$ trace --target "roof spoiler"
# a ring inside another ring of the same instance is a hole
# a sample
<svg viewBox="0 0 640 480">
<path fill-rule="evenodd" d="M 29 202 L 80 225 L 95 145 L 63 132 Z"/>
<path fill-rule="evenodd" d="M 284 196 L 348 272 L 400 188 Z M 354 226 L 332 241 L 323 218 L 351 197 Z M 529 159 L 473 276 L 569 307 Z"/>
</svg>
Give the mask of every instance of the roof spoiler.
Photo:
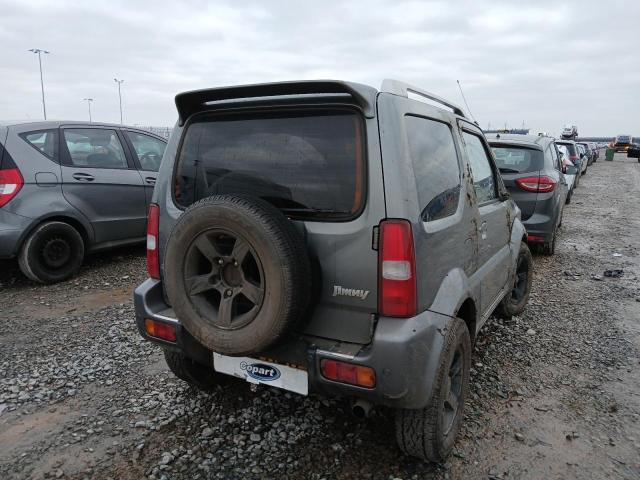
<svg viewBox="0 0 640 480">
<path fill-rule="evenodd" d="M 191 115 L 206 108 L 206 104 L 225 100 L 259 98 L 297 95 L 332 94 L 349 94 L 353 99 L 355 104 L 361 107 L 366 117 L 373 118 L 375 111 L 375 101 L 377 90 L 368 86 L 356 83 L 330 80 L 319 80 L 317 81 L 296 81 L 247 85 L 205 89 L 186 92 L 176 95 L 175 101 L 179 115 L 179 125 L 182 126 Z"/>
</svg>

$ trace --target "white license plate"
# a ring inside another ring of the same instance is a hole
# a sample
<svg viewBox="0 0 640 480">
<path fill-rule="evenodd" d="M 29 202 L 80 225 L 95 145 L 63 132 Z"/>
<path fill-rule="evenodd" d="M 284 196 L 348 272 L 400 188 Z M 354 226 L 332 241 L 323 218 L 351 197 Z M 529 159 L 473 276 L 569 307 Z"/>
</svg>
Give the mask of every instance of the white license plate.
<svg viewBox="0 0 640 480">
<path fill-rule="evenodd" d="M 232 357 L 214 353 L 214 369 L 219 372 L 241 378 L 251 383 L 268 385 L 304 395 L 308 395 L 308 375 L 306 371 L 284 365 L 276 364 L 271 362 L 244 357 Z"/>
</svg>

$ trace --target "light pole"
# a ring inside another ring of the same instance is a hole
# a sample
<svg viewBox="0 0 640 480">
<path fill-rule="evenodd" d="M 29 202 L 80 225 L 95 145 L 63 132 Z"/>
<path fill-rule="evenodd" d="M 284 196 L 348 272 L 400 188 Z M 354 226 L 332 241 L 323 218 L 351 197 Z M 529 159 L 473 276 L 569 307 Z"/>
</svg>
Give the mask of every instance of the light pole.
<svg viewBox="0 0 640 480">
<path fill-rule="evenodd" d="M 114 80 L 118 85 L 119 102 L 120 112 L 120 118 L 121 126 L 123 123 L 122 105 L 121 90 L 121 84 L 125 81 L 123 80 L 119 80 L 115 77 Z"/>
<path fill-rule="evenodd" d="M 43 81 L 42 65 L 41 58 L 41 53 L 48 54 L 51 52 L 45 50 L 34 48 L 36 49 L 30 49 L 31 52 L 38 55 L 41 84 L 42 100 L 44 117 L 45 121 L 47 119 L 45 101 Z"/>
<path fill-rule="evenodd" d="M 93 102 L 93 99 L 91 98 L 85 98 L 82 100 L 87 101 L 88 105 L 89 119 L 90 124 L 92 122 L 91 111 L 91 102 Z"/>
</svg>

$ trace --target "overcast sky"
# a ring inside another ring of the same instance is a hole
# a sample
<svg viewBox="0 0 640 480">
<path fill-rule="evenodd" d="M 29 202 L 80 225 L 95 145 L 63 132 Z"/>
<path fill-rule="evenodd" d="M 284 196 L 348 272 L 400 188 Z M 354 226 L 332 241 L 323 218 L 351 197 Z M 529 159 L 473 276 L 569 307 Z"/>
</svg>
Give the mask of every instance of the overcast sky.
<svg viewBox="0 0 640 480">
<path fill-rule="evenodd" d="M 186 90 L 226 85 L 298 79 L 339 78 L 379 86 L 382 79 L 389 77 L 408 81 L 458 103 L 463 103 L 455 80 L 460 79 L 473 114 L 483 128 L 523 125 L 557 134 L 565 123 L 575 123 L 582 135 L 640 134 L 640 62 L 637 51 L 640 34 L 640 2 L 615 0 L 504 2 L 493 1 L 426 2 L 325 0 L 313 2 L 289 1 L 134 1 L 0 0 L 0 119 L 42 118 L 38 61 L 28 48 L 42 48 L 52 52 L 43 57 L 44 85 L 49 119 L 88 119 L 85 97 L 93 97 L 93 120 L 119 122 L 117 87 L 113 77 L 123 78 L 124 123 L 172 127 L 177 116 L 173 100 L 176 93 Z"/>
</svg>

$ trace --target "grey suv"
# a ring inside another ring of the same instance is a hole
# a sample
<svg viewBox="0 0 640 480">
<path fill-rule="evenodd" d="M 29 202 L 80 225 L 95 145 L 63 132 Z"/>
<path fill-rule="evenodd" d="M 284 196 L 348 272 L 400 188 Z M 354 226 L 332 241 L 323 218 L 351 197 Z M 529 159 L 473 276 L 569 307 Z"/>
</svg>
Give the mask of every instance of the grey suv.
<svg viewBox="0 0 640 480">
<path fill-rule="evenodd" d="M 168 366 L 182 380 L 209 389 L 231 376 L 304 394 L 314 391 L 353 398 L 353 412 L 364 415 L 375 404 L 397 408 L 397 440 L 404 453 L 439 462 L 451 451 L 461 423 L 468 390 L 472 346 L 479 330 L 494 310 L 507 317 L 524 311 L 532 280 L 532 262 L 518 208 L 509 197 L 482 132 L 453 104 L 401 82 L 386 80 L 379 91 L 369 86 L 339 81 L 310 81 L 242 86 L 186 92 L 176 97 L 179 120 L 170 138 L 149 213 L 147 240 L 149 278 L 135 290 L 136 321 L 142 336 L 162 346 Z"/>
<path fill-rule="evenodd" d="M 85 253 L 138 242 L 144 242 L 147 210 L 166 143 L 162 138 L 142 130 L 107 124 L 48 121 L 0 124 L 0 258 L 17 258 L 22 272 L 32 280 L 48 283 L 64 280 L 74 274 L 81 264 Z"/>
<path fill-rule="evenodd" d="M 527 231 L 529 242 L 540 246 L 543 252 L 550 255 L 554 253 L 558 228 L 561 222 L 563 209 L 569 193 L 565 173 L 578 173 L 577 169 L 564 173 L 561 160 L 553 138 L 545 136 L 493 134 L 487 136 L 493 151 L 504 182 L 513 199 L 521 210 L 521 218 Z"/>
</svg>

